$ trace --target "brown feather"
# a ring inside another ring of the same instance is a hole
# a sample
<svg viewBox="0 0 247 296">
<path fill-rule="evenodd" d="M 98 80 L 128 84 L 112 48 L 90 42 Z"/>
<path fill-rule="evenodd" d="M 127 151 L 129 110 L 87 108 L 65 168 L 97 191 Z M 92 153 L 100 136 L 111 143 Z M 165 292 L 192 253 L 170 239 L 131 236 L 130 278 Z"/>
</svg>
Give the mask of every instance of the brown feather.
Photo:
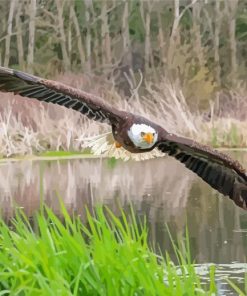
<svg viewBox="0 0 247 296">
<path fill-rule="evenodd" d="M 0 67 L 0 90 L 6 92 L 13 92 L 22 96 L 36 99 L 50 103 L 56 104 L 70 108 L 80 112 L 88 117 L 92 119 L 111 124 L 116 124 L 121 118 L 123 112 L 116 109 L 108 104 L 98 97 L 89 93 L 65 85 L 55 81 L 43 79 L 23 72 L 2 67 Z"/>
<path fill-rule="evenodd" d="M 177 135 L 166 133 L 164 129 L 157 145 L 158 149 L 169 154 L 185 165 L 190 170 L 194 172 L 212 187 L 221 193 L 230 197 L 236 204 L 244 209 L 247 209 L 247 177 L 246 172 L 239 162 L 234 160 L 227 155 L 213 149 L 208 146 L 199 144 L 195 141 L 186 138 L 175 136 Z"/>
</svg>

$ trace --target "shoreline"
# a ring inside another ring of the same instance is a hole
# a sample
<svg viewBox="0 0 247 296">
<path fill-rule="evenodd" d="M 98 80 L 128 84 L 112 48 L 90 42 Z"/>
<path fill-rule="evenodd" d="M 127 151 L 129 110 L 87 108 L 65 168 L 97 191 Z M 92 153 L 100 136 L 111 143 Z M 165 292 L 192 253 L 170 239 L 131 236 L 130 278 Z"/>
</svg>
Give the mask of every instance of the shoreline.
<svg viewBox="0 0 247 296">
<path fill-rule="evenodd" d="M 102 156 L 90 154 L 88 153 L 85 154 L 76 152 L 75 153 L 67 151 L 48 151 L 51 155 L 26 155 L 13 157 L 4 157 L 0 159 L 0 163 L 13 162 L 24 161 L 29 160 L 27 161 L 46 160 L 58 160 L 63 159 L 61 160 L 80 159 L 93 159 L 112 158 L 102 155 Z M 215 149 L 222 152 L 247 152 L 247 147 L 245 148 L 230 148 L 223 147 L 219 148 L 213 148 Z M 52 155 L 52 154 L 53 153 L 58 155 Z"/>
</svg>

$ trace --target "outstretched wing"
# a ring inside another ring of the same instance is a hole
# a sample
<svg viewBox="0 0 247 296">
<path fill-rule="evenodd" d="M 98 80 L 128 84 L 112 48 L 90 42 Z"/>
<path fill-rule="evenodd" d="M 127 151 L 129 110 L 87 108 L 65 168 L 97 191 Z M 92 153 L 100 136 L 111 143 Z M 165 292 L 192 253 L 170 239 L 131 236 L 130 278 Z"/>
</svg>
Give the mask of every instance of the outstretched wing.
<svg viewBox="0 0 247 296">
<path fill-rule="evenodd" d="M 87 116 L 88 118 L 102 122 L 106 122 L 112 124 L 119 120 L 121 117 L 123 112 L 120 111 L 107 104 L 98 97 L 80 90 L 70 87 L 55 81 L 43 79 L 20 71 L 14 70 L 8 68 L 0 67 L 0 91 L 7 92 L 14 92 L 14 94 L 18 94 L 24 97 L 33 98 L 37 99 L 37 100 L 60 105 L 77 111 Z"/>
<path fill-rule="evenodd" d="M 246 172 L 239 162 L 235 161 L 228 156 L 210 148 L 210 147 L 202 145 L 192 140 L 171 134 L 165 134 L 157 144 L 157 148 L 161 151 L 167 153 L 175 158 L 186 166 L 190 170 L 194 172 L 213 188 L 215 189 L 224 195 L 228 196 L 239 206 L 247 210 L 247 177 Z"/>
</svg>

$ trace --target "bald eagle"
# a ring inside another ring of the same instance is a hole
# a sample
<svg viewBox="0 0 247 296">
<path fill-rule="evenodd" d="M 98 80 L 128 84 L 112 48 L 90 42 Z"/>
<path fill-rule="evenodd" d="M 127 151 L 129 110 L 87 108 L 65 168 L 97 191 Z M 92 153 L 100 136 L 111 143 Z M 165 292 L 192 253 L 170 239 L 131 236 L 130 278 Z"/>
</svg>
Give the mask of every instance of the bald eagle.
<svg viewBox="0 0 247 296">
<path fill-rule="evenodd" d="M 116 143 L 116 147 L 122 147 L 132 153 L 140 153 L 152 151 L 155 147 L 162 153 L 166 153 L 179 161 L 196 174 L 212 187 L 224 195 L 229 197 L 240 207 L 247 210 L 247 176 L 246 172 L 239 162 L 232 159 L 228 156 L 213 149 L 208 146 L 202 145 L 193 140 L 172 134 L 167 131 L 159 125 L 141 116 L 132 113 L 119 110 L 108 104 L 98 97 L 83 91 L 70 87 L 58 82 L 44 79 L 19 71 L 7 68 L 0 67 L 0 91 L 5 92 L 11 92 L 26 97 L 49 103 L 57 104 L 77 111 L 91 119 L 101 122 L 108 123 L 112 129 L 112 133 Z"/>
</svg>

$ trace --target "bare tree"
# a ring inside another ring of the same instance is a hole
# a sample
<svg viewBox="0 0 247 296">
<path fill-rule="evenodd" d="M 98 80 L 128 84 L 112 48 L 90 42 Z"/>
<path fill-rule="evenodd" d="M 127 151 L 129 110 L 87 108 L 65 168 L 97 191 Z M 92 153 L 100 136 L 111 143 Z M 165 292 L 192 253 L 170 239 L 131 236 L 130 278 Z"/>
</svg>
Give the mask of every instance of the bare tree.
<svg viewBox="0 0 247 296">
<path fill-rule="evenodd" d="M 29 40 L 28 47 L 27 64 L 27 68 L 29 72 L 33 72 L 34 55 L 35 41 L 35 24 L 36 8 L 36 4 L 37 6 L 36 0 L 30 0 L 29 11 L 29 15 L 30 19 L 29 24 Z"/>
<path fill-rule="evenodd" d="M 159 47 L 160 59 L 163 63 L 166 63 L 166 59 L 165 46 L 166 43 L 164 39 L 164 33 L 162 24 L 162 20 L 160 11 L 157 12 L 158 24 L 158 43 Z"/>
<path fill-rule="evenodd" d="M 18 61 L 21 69 L 24 69 L 24 51 L 22 35 L 22 23 L 20 18 L 21 16 L 22 7 L 23 3 L 22 0 L 20 0 L 17 4 L 17 11 L 15 19 L 17 31 L 17 45 Z"/>
<path fill-rule="evenodd" d="M 129 19 L 128 21 L 129 13 L 129 0 L 125 0 L 124 3 L 124 7 L 122 23 L 122 27 L 123 45 L 123 53 L 126 53 L 128 50 L 130 45 L 129 28 Z"/>
<path fill-rule="evenodd" d="M 239 0 L 227 1 L 217 0 L 213 2 L 204 0 L 174 0 L 170 1 L 154 0 L 147 1 L 141 0 L 132 1 L 128 0 L 118 1 L 114 0 L 104 1 L 82 0 L 1 0 L 0 4 L 0 43 L 1 61 L 6 67 L 18 63 L 20 68 L 33 72 L 34 64 L 36 72 L 52 75 L 63 70 L 77 70 L 78 66 L 84 71 L 96 73 L 105 72 L 107 67 L 114 74 L 118 71 L 113 71 L 121 58 L 121 70 L 132 63 L 133 56 L 136 64 L 145 63 L 145 71 L 152 80 L 160 79 L 160 73 L 175 75 L 183 82 L 182 87 L 186 87 L 186 82 L 189 78 L 195 86 L 192 91 L 199 90 L 198 84 L 207 79 L 211 79 L 213 73 L 218 85 L 235 80 L 239 70 L 243 78 L 245 73 L 244 63 L 246 59 L 245 45 L 241 34 L 245 34 L 240 27 L 236 36 L 236 18 L 239 23 L 244 21 L 242 17 L 244 4 Z M 138 56 L 132 53 L 131 44 L 135 51 L 139 49 Z M 214 86 L 208 88 L 209 92 L 216 90 Z M 222 47 L 219 45 L 227 43 L 227 46 Z M 48 68 L 45 63 L 50 63 Z M 84 11 L 80 11 L 83 6 Z"/>
<path fill-rule="evenodd" d="M 91 7 L 90 5 L 92 16 L 92 18 L 95 22 L 94 26 L 92 26 L 92 32 L 94 33 L 94 37 L 95 36 L 93 41 L 94 49 L 95 50 L 91 51 L 91 57 L 93 57 L 95 69 L 98 69 L 100 66 L 100 53 L 101 49 L 100 47 L 100 43 L 99 38 L 100 40 L 100 33 L 98 29 L 97 31 L 97 16 L 94 7 L 93 2 L 91 2 Z M 91 0 L 87 0 L 89 1 Z"/>
<path fill-rule="evenodd" d="M 216 80 L 220 86 L 221 83 L 220 74 L 221 70 L 220 63 L 219 49 L 220 33 L 221 18 L 220 13 L 220 0 L 215 0 L 215 22 L 214 41 L 214 56 L 216 75 Z"/>
<path fill-rule="evenodd" d="M 67 45 L 68 51 L 68 57 L 71 64 L 72 54 L 72 33 L 73 35 L 72 28 L 72 12 L 74 4 L 73 1 L 70 1 L 68 5 L 69 5 L 69 12 L 70 10 L 69 17 L 67 33 L 67 41 L 68 47 Z"/>
<path fill-rule="evenodd" d="M 150 30 L 151 14 L 150 16 L 151 10 L 151 3 L 149 2 L 141 2 L 140 4 L 140 8 L 143 22 L 145 29 L 145 51 L 144 55 L 145 63 L 145 71 L 148 72 L 150 61 L 151 63 L 151 54 L 152 50 L 151 47 L 150 34 Z M 145 9 L 146 8 L 148 9 Z"/>
<path fill-rule="evenodd" d="M 86 26 L 86 67 L 87 71 L 91 71 L 91 41 L 92 43 L 91 32 L 90 15 L 90 11 L 92 6 L 93 6 L 92 0 L 85 0 L 86 12 L 85 10 Z"/>
<path fill-rule="evenodd" d="M 85 53 L 83 47 L 82 39 L 81 36 L 80 29 L 77 17 L 75 12 L 74 7 L 72 4 L 70 8 L 70 13 L 72 20 L 72 21 L 74 25 L 76 35 L 75 37 L 77 41 L 77 45 L 79 54 L 80 61 L 82 68 L 84 68 L 85 60 Z"/>
<path fill-rule="evenodd" d="M 172 62 L 174 54 L 174 49 L 175 49 L 178 44 L 179 46 L 180 41 L 179 22 L 181 17 L 179 13 L 179 0 L 174 0 L 174 18 L 171 33 L 169 43 L 167 60 L 168 66 L 169 68 L 172 64 Z"/>
<path fill-rule="evenodd" d="M 16 0 L 11 0 L 10 2 L 10 6 L 8 18 L 7 35 L 5 39 L 5 53 L 4 62 L 4 66 L 7 67 L 9 66 L 10 52 L 10 46 L 12 31 L 13 21 L 14 11 L 16 3 Z"/>
<path fill-rule="evenodd" d="M 236 1 L 226 1 L 227 6 L 228 10 L 228 17 L 229 23 L 228 27 L 229 31 L 229 43 L 230 49 L 231 73 L 231 79 L 235 80 L 237 72 L 237 59 L 236 55 L 237 49 L 235 34 L 236 26 L 236 21 L 235 16 L 238 3 L 238 0 L 234 0 Z"/>
<path fill-rule="evenodd" d="M 112 63 L 111 62 L 111 49 L 110 38 L 108 22 L 107 6 L 107 2 L 106 1 L 102 1 L 102 10 L 101 14 L 102 28 L 102 63 L 103 65 Z"/>
<path fill-rule="evenodd" d="M 191 7 L 198 1 L 196 0 L 191 0 L 193 1 L 189 4 L 180 12 L 180 0 L 174 0 L 174 17 L 171 31 L 168 50 L 167 56 L 167 60 L 168 66 L 172 66 L 175 50 L 180 44 L 180 35 L 179 24 L 181 19 L 186 11 Z"/>
<path fill-rule="evenodd" d="M 66 38 L 64 28 L 63 12 L 65 1 L 55 0 L 58 16 L 58 27 L 60 39 L 61 49 L 62 49 L 63 61 L 64 68 L 65 70 L 69 70 L 70 66 L 70 63 L 66 46 Z"/>
<path fill-rule="evenodd" d="M 200 67 L 203 67 L 204 64 L 203 49 L 201 42 L 200 22 L 200 18 L 201 2 L 199 2 L 193 3 L 193 1 L 192 1 L 193 5 L 192 7 L 193 25 L 193 36 L 195 41 L 194 45 L 194 49 L 199 62 Z"/>
</svg>

